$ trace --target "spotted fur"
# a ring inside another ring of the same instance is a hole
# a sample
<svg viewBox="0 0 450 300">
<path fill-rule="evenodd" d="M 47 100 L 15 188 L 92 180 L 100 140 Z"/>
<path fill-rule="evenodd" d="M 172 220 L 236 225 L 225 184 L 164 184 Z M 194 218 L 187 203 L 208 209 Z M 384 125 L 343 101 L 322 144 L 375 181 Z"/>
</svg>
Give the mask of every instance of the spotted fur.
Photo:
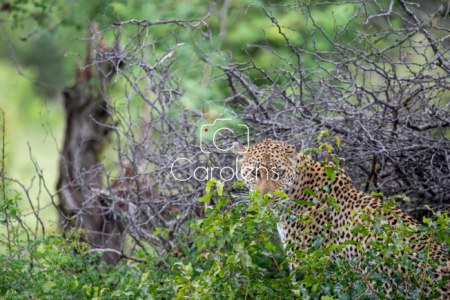
<svg viewBox="0 0 450 300">
<path fill-rule="evenodd" d="M 327 222 L 334 225 L 341 232 L 336 239 L 327 241 L 327 243 L 341 244 L 350 239 L 357 240 L 362 238 L 354 237 L 350 229 L 342 228 L 346 225 L 355 226 L 351 218 L 351 209 L 364 209 L 368 207 L 375 209 L 381 207 L 383 203 L 380 199 L 366 194 L 355 189 L 346 173 L 342 169 L 342 175 L 336 175 L 336 180 L 333 184 L 325 173 L 325 167 L 319 163 L 311 161 L 301 154 L 297 152 L 296 147 L 279 141 L 267 139 L 256 144 L 250 149 L 234 144 L 234 150 L 246 186 L 251 190 L 259 189 L 262 194 L 279 190 L 287 194 L 290 199 L 312 201 L 313 196 L 304 194 L 305 188 L 309 188 L 313 190 L 320 185 L 327 185 L 330 189 L 330 194 L 323 193 L 323 197 L 333 196 L 338 202 L 340 210 L 332 215 L 325 211 L 319 212 L 317 208 L 304 205 L 299 205 L 291 201 L 287 202 L 286 206 L 299 215 L 309 210 L 313 222 L 308 225 L 298 222 L 288 222 L 288 215 L 282 215 L 278 228 L 281 241 L 285 244 L 292 241 L 296 242 L 297 246 L 287 252 L 289 256 L 302 245 L 310 244 L 323 231 L 322 226 Z M 421 238 L 421 243 L 413 244 L 411 249 L 421 251 L 430 242 L 433 249 L 432 254 L 434 258 L 445 263 L 445 266 L 440 266 L 434 271 L 438 279 L 450 273 L 450 259 L 447 253 L 443 253 L 438 242 L 426 236 Z M 419 225 L 421 224 L 396 206 L 392 210 L 401 218 L 405 224 Z M 358 250 L 355 245 L 347 245 L 342 252 L 346 256 L 359 256 Z M 440 291 L 442 295 L 439 299 L 450 300 L 450 280 Z M 385 219 L 394 227 L 399 221 L 391 214 L 387 214 Z M 419 242 L 418 237 L 415 235 L 407 239 Z M 304 235 L 306 225 L 311 233 Z M 328 229 L 328 236 L 332 236 L 331 229 Z M 412 258 L 415 253 L 406 253 Z M 291 269 L 296 267 L 296 264 L 290 264 Z"/>
</svg>

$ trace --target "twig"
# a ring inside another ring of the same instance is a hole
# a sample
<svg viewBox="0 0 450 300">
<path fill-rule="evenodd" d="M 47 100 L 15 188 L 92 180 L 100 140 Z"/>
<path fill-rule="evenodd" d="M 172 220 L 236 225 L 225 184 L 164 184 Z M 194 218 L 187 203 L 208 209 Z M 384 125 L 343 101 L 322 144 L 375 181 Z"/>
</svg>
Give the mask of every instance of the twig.
<svg viewBox="0 0 450 300">
<path fill-rule="evenodd" d="M 142 263 L 148 263 L 147 259 L 143 259 L 128 255 L 122 252 L 115 249 L 106 248 L 104 249 L 91 249 L 88 251 L 84 252 L 84 254 L 92 252 L 105 252 L 114 253 L 120 256 L 119 260 L 122 258 L 130 259 L 131 260 Z"/>
<path fill-rule="evenodd" d="M 2 113 L 3 118 L 2 129 L 2 166 L 1 168 L 2 184 L 3 199 L 4 203 L 6 203 L 6 199 L 5 180 L 5 174 L 4 169 L 5 171 L 5 137 L 6 133 L 5 122 L 6 124 L 5 113 L 3 109 L 4 108 L 0 108 Z M 8 212 L 6 206 L 4 210 L 5 215 L 7 234 L 8 241 L 9 255 L 11 255 L 11 244 L 9 228 Z"/>
<path fill-rule="evenodd" d="M 358 272 L 363 280 L 366 284 L 372 293 L 372 294 L 377 296 L 378 297 L 379 297 L 368 281 L 367 279 L 359 268 L 358 266 L 353 266 L 355 265 L 351 264 L 356 272 Z"/>
</svg>

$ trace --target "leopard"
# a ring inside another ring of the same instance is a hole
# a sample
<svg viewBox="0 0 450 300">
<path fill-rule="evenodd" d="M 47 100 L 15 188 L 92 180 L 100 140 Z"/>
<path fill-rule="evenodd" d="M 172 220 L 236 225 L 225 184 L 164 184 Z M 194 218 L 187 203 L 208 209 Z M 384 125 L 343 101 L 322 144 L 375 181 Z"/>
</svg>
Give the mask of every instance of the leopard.
<svg viewBox="0 0 450 300">
<path fill-rule="evenodd" d="M 284 248 L 289 242 L 297 246 L 288 249 L 286 254 L 291 257 L 301 246 L 305 247 L 315 240 L 317 236 L 326 233 L 328 237 L 332 237 L 331 227 L 323 228 L 326 223 L 331 224 L 339 234 L 326 243 L 340 245 L 352 239 L 357 240 L 362 238 L 353 236 L 351 230 L 358 221 L 358 216 L 351 211 L 368 209 L 379 210 L 390 225 L 397 226 L 400 218 L 405 225 L 421 226 L 421 223 L 397 206 L 392 207 L 387 211 L 382 209 L 384 201 L 378 197 L 370 195 L 356 189 L 345 169 L 339 167 L 339 172 L 335 172 L 334 181 L 326 172 L 326 166 L 336 169 L 336 164 L 332 162 L 324 163 L 317 162 L 302 152 L 300 147 L 276 140 L 265 139 L 250 147 L 246 147 L 237 142 L 233 144 L 233 151 L 236 157 L 236 162 L 240 169 L 240 174 L 244 180 L 244 186 L 253 191 L 259 190 L 262 195 L 279 191 L 286 194 L 288 201 L 283 204 L 283 211 L 287 208 L 298 216 L 308 211 L 314 221 L 310 223 L 290 221 L 288 213 L 280 214 L 280 221 L 277 226 L 278 233 Z M 450 274 L 450 258 L 447 251 L 442 250 L 443 246 L 436 240 L 427 235 L 420 237 L 415 234 L 404 239 L 418 243 L 411 243 L 412 253 L 406 253 L 410 259 L 417 256 L 415 250 L 420 251 L 424 249 L 429 242 L 432 246 L 430 252 L 433 258 L 442 263 L 434 270 L 437 280 Z M 332 196 L 338 203 L 340 209 L 332 214 L 328 211 L 305 205 L 293 200 L 300 200 L 311 203 L 315 195 L 305 193 L 305 189 L 316 190 L 321 186 L 328 186 L 328 193 L 323 193 L 322 197 Z M 348 258 L 361 255 L 355 244 L 349 244 L 343 247 L 341 254 Z M 440 300 L 450 300 L 450 279 L 446 284 L 439 289 Z M 299 262 L 291 261 L 288 265 L 292 271 L 298 266 Z M 393 289 L 384 283 L 383 287 L 388 295 Z M 280 201 L 275 196 L 271 202 Z M 365 243 L 366 247 L 371 247 L 369 243 Z M 328 255 L 334 255 L 333 251 Z"/>
</svg>

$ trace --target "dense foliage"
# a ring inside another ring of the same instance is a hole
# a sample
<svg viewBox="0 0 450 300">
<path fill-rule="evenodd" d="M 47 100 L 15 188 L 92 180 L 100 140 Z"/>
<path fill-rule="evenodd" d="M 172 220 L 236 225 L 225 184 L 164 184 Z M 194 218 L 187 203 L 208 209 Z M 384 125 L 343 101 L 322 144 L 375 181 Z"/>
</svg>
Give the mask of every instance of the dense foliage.
<svg viewBox="0 0 450 300">
<path fill-rule="evenodd" d="M 450 241 L 450 219 L 447 213 L 436 212 L 432 219 L 423 218 L 427 226 L 405 225 L 398 216 L 398 226 L 389 225 L 382 213 L 397 205 L 394 198 L 386 200 L 382 208 L 374 210 L 352 211 L 352 218 L 357 215 L 363 220 L 352 228 L 353 237 L 373 235 L 378 237 L 368 242 L 372 247 L 352 239 L 340 245 L 325 243 L 329 237 L 324 234 L 317 236 L 311 244 L 302 246 L 295 253 L 295 257 L 286 257 L 285 251 L 298 245 L 292 243 L 283 248 L 277 237 L 277 225 L 281 213 L 291 214 L 289 221 L 311 223 L 309 211 L 300 216 L 282 208 L 287 196 L 279 191 L 262 196 L 258 191 L 250 192 L 248 198 L 236 197 L 232 189 L 243 185 L 237 183 L 229 190 L 224 187 L 224 182 L 209 180 L 205 195 L 197 200 L 204 204 L 205 218 L 193 220 L 188 224 L 193 230 L 191 235 L 184 238 L 191 241 L 188 247 L 182 246 L 178 253 L 171 252 L 161 256 L 139 250 L 135 252 L 136 257 L 127 255 L 117 266 L 95 263 L 101 252 L 90 251 L 90 246 L 80 241 L 81 231 L 72 232 L 66 237 L 52 235 L 16 244 L 23 246 L 11 248 L 9 255 L 1 254 L 0 259 L 2 273 L 0 277 L 1 295 L 7 299 L 25 299 L 29 298 L 50 299 L 248 299 L 404 299 L 432 299 L 440 296 L 435 287 L 441 287 L 449 279 L 447 275 L 439 282 L 431 271 L 441 262 L 430 259 L 430 245 L 418 253 L 416 259 L 407 258 L 406 253 L 412 253 L 412 243 L 405 243 L 404 238 L 414 234 L 431 236 L 438 241 L 448 256 Z M 298 199 L 293 202 L 327 211 L 331 214 L 340 209 L 338 200 L 329 198 L 322 201 L 315 200 L 307 203 Z M 362 255 L 349 258 L 340 255 L 340 249 L 350 244 L 355 244 Z M 20 213 L 10 200 L 1 208 L 8 210 L 11 217 Z M 307 194 L 317 195 L 330 192 L 328 186 L 322 186 L 315 191 L 305 190 Z M 294 261 L 300 262 L 299 267 L 291 272 L 286 265 Z M 389 295 L 381 288 L 384 283 L 393 286 L 393 292 Z M 158 228 L 154 235 L 168 235 L 167 231 Z M 338 164 L 333 172 L 327 172 L 332 179 L 339 170 Z M 333 235 L 339 235 L 339 228 L 333 228 Z M 333 225 L 324 224 L 324 231 Z M 398 266 L 402 266 L 402 272 L 398 272 Z M 215 183 L 216 189 L 210 190 Z"/>
</svg>

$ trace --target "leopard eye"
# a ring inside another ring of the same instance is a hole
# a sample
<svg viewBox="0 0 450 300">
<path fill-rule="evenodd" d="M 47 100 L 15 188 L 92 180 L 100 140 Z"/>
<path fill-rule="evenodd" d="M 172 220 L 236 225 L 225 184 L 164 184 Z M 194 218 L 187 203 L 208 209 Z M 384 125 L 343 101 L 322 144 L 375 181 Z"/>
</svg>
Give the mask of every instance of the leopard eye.
<svg viewBox="0 0 450 300">
<path fill-rule="evenodd" d="M 273 180 L 277 180 L 282 176 L 284 175 L 285 171 L 286 170 L 279 170 L 278 172 L 274 172 L 274 176 Z"/>
<path fill-rule="evenodd" d="M 252 175 L 256 177 L 260 177 L 260 173 L 256 168 L 252 170 L 251 173 Z"/>
</svg>

